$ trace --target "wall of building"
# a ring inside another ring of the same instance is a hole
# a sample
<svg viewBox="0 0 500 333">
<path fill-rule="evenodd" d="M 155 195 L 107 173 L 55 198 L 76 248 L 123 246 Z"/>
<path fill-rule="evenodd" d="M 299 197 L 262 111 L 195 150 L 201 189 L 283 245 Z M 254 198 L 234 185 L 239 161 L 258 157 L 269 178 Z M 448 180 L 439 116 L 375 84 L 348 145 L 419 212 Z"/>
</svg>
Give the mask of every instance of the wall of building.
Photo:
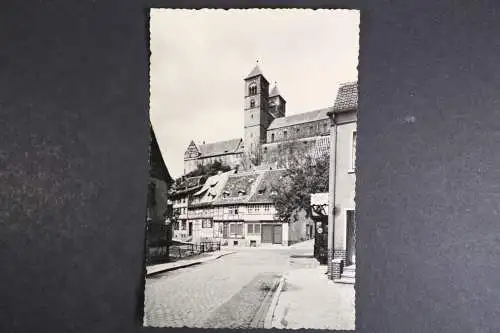
<svg viewBox="0 0 500 333">
<path fill-rule="evenodd" d="M 198 243 L 204 241 L 213 241 L 216 236 L 216 228 L 214 227 L 213 220 L 210 227 L 207 227 L 206 223 L 204 228 L 203 224 L 203 220 L 211 220 L 210 218 L 204 218 L 206 219 L 201 218 L 203 219 L 194 219 L 190 220 L 193 224 L 193 240 L 191 240 L 195 243 Z"/>
<path fill-rule="evenodd" d="M 352 156 L 353 152 L 352 147 L 353 134 L 356 130 L 356 122 L 349 123 L 338 125 L 337 130 L 337 152 L 335 201 L 335 205 L 338 212 L 335 218 L 334 246 L 336 251 L 341 250 L 345 250 L 346 244 L 346 210 L 355 210 L 355 183 L 356 179 L 353 164 L 353 160 Z"/>
<path fill-rule="evenodd" d="M 150 178 L 150 183 L 154 184 L 154 188 L 155 204 L 151 206 L 148 213 L 150 218 L 155 221 L 160 220 L 164 220 L 166 219 L 162 216 L 168 207 L 168 186 L 165 181 L 154 178 Z"/>
<path fill-rule="evenodd" d="M 316 137 L 311 137 L 299 139 L 297 141 L 287 142 L 277 142 L 263 145 L 263 162 L 270 163 L 278 161 L 283 161 L 288 156 L 296 156 L 298 150 L 302 154 L 306 154 L 315 157 L 317 157 L 323 154 L 329 154 L 328 141 L 328 137 L 324 136 L 314 136 Z"/>
<path fill-rule="evenodd" d="M 197 169 L 199 163 L 200 163 L 198 159 L 191 159 L 187 160 L 184 160 L 184 174 L 187 174 Z"/>
<path fill-rule="evenodd" d="M 321 120 L 294 125 L 290 126 L 267 130 L 266 135 L 266 143 L 278 142 L 315 136 L 328 135 L 329 133 L 329 119 Z M 285 130 L 287 134 L 285 138 Z M 274 142 L 273 139 L 273 134 L 274 136 Z"/>
<path fill-rule="evenodd" d="M 184 239 L 188 237 L 188 233 L 189 229 L 187 223 L 188 216 L 189 212 L 188 206 L 189 202 L 189 197 L 187 194 L 183 196 L 172 197 L 172 204 L 174 211 L 178 210 L 180 214 L 177 220 L 178 225 L 173 225 L 173 239 Z"/>
<path fill-rule="evenodd" d="M 289 245 L 290 237 L 289 239 L 290 234 L 289 227 L 289 223 L 282 223 L 282 245 Z"/>
<path fill-rule="evenodd" d="M 314 226 L 314 222 L 311 218 L 307 216 L 306 212 L 304 210 L 300 210 L 297 214 L 297 218 L 292 219 L 289 224 L 289 237 L 288 235 L 289 244 L 293 244 L 299 242 L 307 240 L 309 235 L 307 229 L 310 226 Z"/>
</svg>

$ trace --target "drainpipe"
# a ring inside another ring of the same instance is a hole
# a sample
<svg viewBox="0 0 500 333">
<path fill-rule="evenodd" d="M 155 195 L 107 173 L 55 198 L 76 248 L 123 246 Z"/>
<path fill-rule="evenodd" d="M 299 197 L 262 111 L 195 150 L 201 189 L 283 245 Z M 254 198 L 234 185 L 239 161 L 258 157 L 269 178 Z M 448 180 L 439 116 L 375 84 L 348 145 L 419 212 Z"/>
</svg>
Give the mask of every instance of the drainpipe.
<svg viewBox="0 0 500 333">
<path fill-rule="evenodd" d="M 329 207 L 328 218 L 328 268 L 327 272 L 330 279 L 333 279 L 333 264 L 332 262 L 334 258 L 334 239 L 335 217 L 335 206 L 336 202 L 335 198 L 336 180 L 336 155 L 337 149 L 336 145 L 337 141 L 337 128 L 335 116 L 335 113 L 332 111 L 327 114 L 330 119 L 330 138 L 329 183 L 329 198 L 328 207 Z"/>
</svg>

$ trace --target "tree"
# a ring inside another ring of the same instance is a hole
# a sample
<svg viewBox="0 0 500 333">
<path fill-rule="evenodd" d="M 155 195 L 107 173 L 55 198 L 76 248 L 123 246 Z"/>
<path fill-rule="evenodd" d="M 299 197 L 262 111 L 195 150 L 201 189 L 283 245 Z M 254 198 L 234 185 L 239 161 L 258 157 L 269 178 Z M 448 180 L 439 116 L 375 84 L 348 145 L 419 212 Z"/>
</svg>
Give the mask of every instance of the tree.
<svg viewBox="0 0 500 333">
<path fill-rule="evenodd" d="M 273 199 L 277 214 L 277 216 L 280 220 L 288 222 L 291 218 L 296 219 L 300 210 L 305 210 L 307 218 L 311 215 L 310 202 L 310 193 L 328 192 L 329 162 L 329 154 L 323 149 L 318 149 L 316 142 L 309 146 L 300 141 L 293 141 L 288 143 L 282 144 L 275 157 L 278 166 L 285 169 L 284 175 L 280 180 L 273 183 L 271 187 L 274 194 Z"/>
<path fill-rule="evenodd" d="M 250 151 L 247 151 L 242 154 L 239 165 L 239 169 L 243 171 L 247 171 L 251 170 L 255 167 L 261 165 L 263 158 L 262 148 L 259 146 L 258 148 L 254 148 Z"/>
<path fill-rule="evenodd" d="M 217 160 L 209 164 L 199 165 L 196 169 L 185 175 L 185 177 L 207 176 L 207 177 L 215 175 L 220 171 L 225 172 L 231 170 L 231 167 L 225 164 L 224 164 L 220 161 Z"/>
</svg>

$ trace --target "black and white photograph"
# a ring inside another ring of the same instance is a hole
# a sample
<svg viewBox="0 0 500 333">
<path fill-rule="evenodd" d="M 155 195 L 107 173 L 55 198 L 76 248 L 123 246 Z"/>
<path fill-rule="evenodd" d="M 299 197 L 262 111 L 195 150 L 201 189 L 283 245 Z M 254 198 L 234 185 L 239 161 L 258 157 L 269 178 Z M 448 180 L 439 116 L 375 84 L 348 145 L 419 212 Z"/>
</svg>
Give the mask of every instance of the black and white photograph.
<svg viewBox="0 0 500 333">
<path fill-rule="evenodd" d="M 149 192 L 147 201 L 144 306 L 143 326 L 153 327 L 320 329 L 355 330 L 356 264 L 356 146 L 358 114 L 358 66 L 360 13 L 356 10 L 303 10 L 297 9 L 199 10 L 150 9 L 150 34 L 150 155 Z"/>
</svg>

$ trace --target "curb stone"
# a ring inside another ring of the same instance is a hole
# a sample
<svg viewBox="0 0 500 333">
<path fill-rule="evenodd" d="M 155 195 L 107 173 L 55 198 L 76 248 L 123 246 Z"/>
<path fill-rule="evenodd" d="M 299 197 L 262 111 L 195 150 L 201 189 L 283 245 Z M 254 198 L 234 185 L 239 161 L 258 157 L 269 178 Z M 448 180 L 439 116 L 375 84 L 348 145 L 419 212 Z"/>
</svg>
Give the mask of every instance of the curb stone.
<svg viewBox="0 0 500 333">
<path fill-rule="evenodd" d="M 265 324 L 265 319 L 267 316 L 267 312 L 265 312 L 265 309 L 268 303 L 268 301 L 271 297 L 277 290 L 279 286 L 279 284 L 281 277 L 280 278 L 280 279 L 276 279 L 264 298 L 250 326 L 250 327 L 255 328 L 263 328 Z"/>
<path fill-rule="evenodd" d="M 218 257 L 203 260 L 199 260 L 194 262 L 188 263 L 181 265 L 167 268 L 150 273 L 146 273 L 146 277 L 150 277 L 159 274 L 184 268 L 202 264 L 202 263 L 219 259 L 227 255 L 235 253 L 234 251 L 232 252 L 224 253 L 217 256 Z"/>
<path fill-rule="evenodd" d="M 272 322 L 274 317 L 274 313 L 276 309 L 280 294 L 281 294 L 284 285 L 285 279 L 283 275 L 280 280 L 277 288 L 273 296 L 270 307 L 266 316 L 264 323 L 264 328 L 272 328 Z"/>
</svg>

